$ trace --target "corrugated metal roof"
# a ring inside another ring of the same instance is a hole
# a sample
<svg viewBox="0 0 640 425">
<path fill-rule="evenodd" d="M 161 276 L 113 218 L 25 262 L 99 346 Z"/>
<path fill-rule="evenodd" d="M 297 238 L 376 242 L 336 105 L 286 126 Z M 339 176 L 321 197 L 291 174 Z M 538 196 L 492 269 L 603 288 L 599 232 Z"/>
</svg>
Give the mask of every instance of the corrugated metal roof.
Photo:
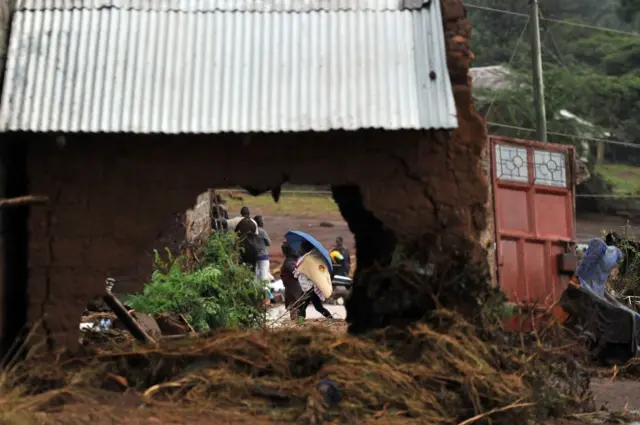
<svg viewBox="0 0 640 425">
<path fill-rule="evenodd" d="M 329 11 L 382 11 L 420 8 L 423 3 L 429 3 L 429 1 L 383 0 L 17 0 L 16 10 L 57 10 L 116 8 L 126 10 L 155 11 L 210 12 L 222 11 L 227 12 L 292 12 Z"/>
<path fill-rule="evenodd" d="M 196 133 L 354 130 L 365 128 L 402 129 L 457 128 L 456 111 L 446 64 L 444 40 L 439 1 L 418 10 L 380 10 L 374 8 L 395 3 L 382 0 L 308 0 L 306 4 L 353 5 L 353 10 L 294 13 L 243 13 L 220 11 L 212 5 L 232 5 L 233 0 L 208 0 L 192 1 L 211 13 L 189 13 L 157 10 L 165 4 L 187 4 L 181 0 L 101 0 L 116 3 L 141 3 L 153 5 L 150 11 L 111 7 L 61 7 L 73 0 L 21 0 L 23 5 L 35 5 L 14 14 L 0 114 L 0 130 L 15 131 L 171 133 Z M 238 0 L 235 4 L 295 4 L 290 0 L 270 1 Z M 356 6 L 368 5 L 372 9 L 358 10 Z"/>
</svg>

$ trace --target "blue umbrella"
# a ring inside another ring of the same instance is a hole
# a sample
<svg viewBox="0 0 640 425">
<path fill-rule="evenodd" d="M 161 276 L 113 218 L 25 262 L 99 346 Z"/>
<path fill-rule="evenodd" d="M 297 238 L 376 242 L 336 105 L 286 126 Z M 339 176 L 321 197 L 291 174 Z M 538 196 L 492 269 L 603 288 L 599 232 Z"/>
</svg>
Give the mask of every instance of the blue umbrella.
<svg viewBox="0 0 640 425">
<path fill-rule="evenodd" d="M 332 264 L 330 256 L 328 252 L 320 242 L 312 236 L 304 232 L 294 230 L 286 232 L 285 236 L 287 242 L 295 251 L 299 252 L 303 241 L 306 241 L 319 251 L 325 259 L 329 267 L 329 269 L 332 273 L 333 269 Z"/>
</svg>

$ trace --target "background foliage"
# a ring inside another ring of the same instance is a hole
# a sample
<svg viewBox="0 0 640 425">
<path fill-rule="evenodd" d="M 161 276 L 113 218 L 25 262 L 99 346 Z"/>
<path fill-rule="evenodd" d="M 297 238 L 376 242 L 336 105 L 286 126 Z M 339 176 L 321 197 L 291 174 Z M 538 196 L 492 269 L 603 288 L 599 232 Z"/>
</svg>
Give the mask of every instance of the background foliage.
<svg viewBox="0 0 640 425">
<path fill-rule="evenodd" d="M 585 128 L 578 123 L 561 117 L 558 111 L 565 109 L 596 126 L 588 130 L 590 137 L 598 137 L 608 131 L 613 139 L 640 144 L 640 68 L 640 38 L 637 36 L 593 29 L 588 27 L 607 27 L 615 30 L 632 33 L 640 33 L 640 0 L 540 0 L 541 17 L 579 24 L 573 25 L 541 20 L 541 36 L 546 94 L 546 109 L 549 131 L 574 135 L 585 135 Z M 473 25 L 472 48 L 477 57 L 473 66 L 508 65 L 514 72 L 518 85 L 499 94 L 495 99 L 491 96 L 482 96 L 480 107 L 486 108 L 494 100 L 488 121 L 535 129 L 535 115 L 531 90 L 531 59 L 529 26 L 522 33 L 528 21 L 529 2 L 515 2 L 508 0 L 471 0 L 467 2 L 469 16 Z M 534 134 L 493 126 L 491 133 L 533 139 Z M 640 153 L 635 149 L 624 151 L 623 147 L 616 157 L 640 164 Z M 574 139 L 551 135 L 550 141 L 567 143 Z M 506 13 L 476 8 L 472 5 L 512 12 Z"/>
</svg>

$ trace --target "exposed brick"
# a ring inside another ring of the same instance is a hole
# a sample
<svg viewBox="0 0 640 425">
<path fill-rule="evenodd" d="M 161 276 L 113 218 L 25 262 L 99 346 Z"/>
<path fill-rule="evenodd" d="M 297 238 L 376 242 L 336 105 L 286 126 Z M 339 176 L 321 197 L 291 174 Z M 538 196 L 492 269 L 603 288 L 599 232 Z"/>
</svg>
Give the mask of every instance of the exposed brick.
<svg viewBox="0 0 640 425">
<path fill-rule="evenodd" d="M 460 19 L 466 16 L 464 5 L 460 2 L 455 0 L 441 0 L 443 19 L 445 21 L 455 21 Z"/>
<path fill-rule="evenodd" d="M 123 215 L 114 220 L 112 226 L 112 235 L 120 239 L 135 238 L 139 235 L 148 235 L 156 232 L 158 225 L 154 223 L 156 220 L 146 217 L 138 211 Z"/>
<path fill-rule="evenodd" d="M 136 255 L 130 244 L 124 241 L 119 241 L 112 237 L 100 237 L 93 238 L 88 242 L 86 252 L 86 265 L 91 268 L 108 271 L 121 270 L 124 268 L 131 268 L 135 266 L 136 262 Z"/>
<path fill-rule="evenodd" d="M 47 292 L 47 280 L 49 277 L 49 273 L 47 267 L 29 267 L 29 303 L 34 307 L 30 309 L 29 313 L 39 315 L 39 312 L 37 306 L 41 304 L 46 300 Z"/>
<path fill-rule="evenodd" d="M 51 239 L 51 247 L 52 267 L 82 267 L 85 263 L 85 257 L 88 244 L 88 239 L 83 237 L 69 236 L 65 237 L 64 236 Z"/>
<path fill-rule="evenodd" d="M 47 240 L 39 238 L 32 238 L 29 248 L 29 267 L 45 267 L 51 265 L 51 253 L 49 244 Z"/>
<path fill-rule="evenodd" d="M 42 235 L 47 234 L 49 227 L 49 208 L 40 206 L 36 206 L 31 208 L 29 220 L 29 230 L 34 233 Z"/>
<path fill-rule="evenodd" d="M 99 270 L 94 270 L 84 267 L 61 267 L 49 270 L 49 280 L 50 282 L 49 295 L 51 302 L 59 303 L 65 300 L 75 303 L 79 303 L 85 306 L 87 302 L 86 295 L 87 290 L 92 287 L 102 289 L 97 293 L 104 293 L 105 277 L 99 277 L 105 275 Z"/>
<path fill-rule="evenodd" d="M 75 207 L 69 205 L 65 205 L 56 209 L 51 218 L 51 235 L 55 237 L 59 235 L 78 237 L 82 236 L 87 237 L 105 236 L 113 234 L 113 218 L 103 212 L 87 208 L 84 204 L 80 204 Z"/>
</svg>

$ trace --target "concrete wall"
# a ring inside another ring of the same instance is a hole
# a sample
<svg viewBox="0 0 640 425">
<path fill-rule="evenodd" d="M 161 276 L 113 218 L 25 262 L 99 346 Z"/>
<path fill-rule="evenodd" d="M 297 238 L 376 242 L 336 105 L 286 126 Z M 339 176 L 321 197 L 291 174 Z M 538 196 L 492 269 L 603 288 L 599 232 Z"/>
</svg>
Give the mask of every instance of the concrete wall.
<svg viewBox="0 0 640 425">
<path fill-rule="evenodd" d="M 394 248 L 401 246 L 423 261 L 431 261 L 434 248 L 444 257 L 474 271 L 472 280 L 466 282 L 470 300 L 453 297 L 453 303 L 471 308 L 478 305 L 472 290 L 484 288 L 489 280 L 486 251 L 479 241 L 487 223 L 487 183 L 479 162 L 486 140 L 486 127 L 473 108 L 468 70 L 473 56 L 468 47 L 471 29 L 461 0 L 442 0 L 447 55 L 460 126 L 455 132 L 379 132 L 375 131 L 239 136 L 134 136 L 101 134 L 68 136 L 64 147 L 56 145 L 54 135 L 7 135 L 16 142 L 29 145 L 27 165 L 30 193 L 50 196 L 50 206 L 32 208 L 29 219 L 28 318 L 32 322 L 44 317 L 43 329 L 52 348 L 76 345 L 79 318 L 88 300 L 103 292 L 105 276 L 124 276 L 132 279 L 118 291 L 137 290 L 149 276 L 153 248 L 176 247 L 185 234 L 183 211 L 193 207 L 196 197 L 209 187 L 244 186 L 263 191 L 282 183 L 332 185 L 334 197 L 356 240 L 358 269 L 352 296 L 347 306 L 350 329 L 355 332 L 392 323 L 398 318 L 410 321 L 419 319 L 432 306 L 431 287 L 410 288 L 385 285 L 374 288 L 364 272 L 370 265 L 388 262 Z M 378 299 L 405 301 L 377 303 Z"/>
</svg>

